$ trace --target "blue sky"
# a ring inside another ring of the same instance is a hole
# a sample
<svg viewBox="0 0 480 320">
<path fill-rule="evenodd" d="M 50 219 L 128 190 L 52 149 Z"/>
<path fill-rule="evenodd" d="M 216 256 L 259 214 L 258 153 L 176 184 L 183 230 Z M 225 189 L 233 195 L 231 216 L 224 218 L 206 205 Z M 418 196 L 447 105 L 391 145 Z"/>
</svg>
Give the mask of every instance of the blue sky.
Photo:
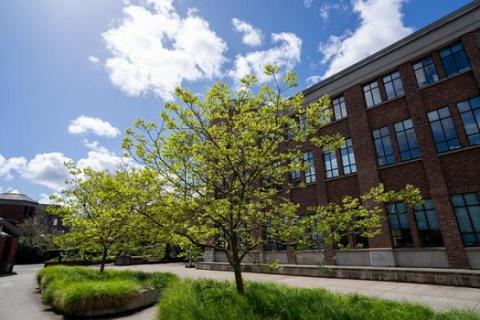
<svg viewBox="0 0 480 320">
<path fill-rule="evenodd" d="M 163 103 L 171 98 L 171 90 L 177 85 L 186 86 L 201 94 L 213 81 L 221 80 L 233 83 L 246 73 L 258 74 L 264 62 L 276 63 L 295 70 L 299 77 L 300 89 L 357 61 L 466 4 L 468 0 L 345 0 L 341 1 L 313 0 L 211 0 L 207 1 L 193 0 L 70 0 L 66 1 L 50 0 L 5 0 L 0 2 L 0 105 L 2 112 L 0 130 L 0 191 L 16 188 L 38 200 L 61 189 L 67 174 L 61 163 L 71 159 L 79 166 L 90 166 L 100 170 L 111 170 L 122 161 L 121 138 L 125 129 L 131 126 L 137 117 L 152 121 L 156 120 Z"/>
</svg>

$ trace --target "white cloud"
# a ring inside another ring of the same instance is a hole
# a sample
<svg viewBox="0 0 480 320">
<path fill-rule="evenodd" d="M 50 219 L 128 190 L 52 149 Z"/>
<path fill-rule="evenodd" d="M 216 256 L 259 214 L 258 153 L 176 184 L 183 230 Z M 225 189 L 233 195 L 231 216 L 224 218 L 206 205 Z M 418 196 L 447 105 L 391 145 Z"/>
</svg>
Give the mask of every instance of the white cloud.
<svg viewBox="0 0 480 320">
<path fill-rule="evenodd" d="M 100 59 L 99 58 L 95 56 L 89 55 L 88 57 L 88 61 L 94 64 L 98 64 L 100 63 Z"/>
<path fill-rule="evenodd" d="M 168 100 L 173 98 L 172 93 L 174 89 L 185 81 L 195 81 L 214 78 L 221 75 L 221 69 L 226 59 L 223 54 L 227 49 L 226 43 L 211 30 L 208 22 L 196 14 L 195 10 L 188 10 L 187 17 L 181 17 L 176 11 L 171 0 L 146 0 L 147 6 L 129 5 L 124 8 L 124 15 L 119 24 L 102 34 L 111 55 L 106 61 L 105 66 L 110 74 L 111 81 L 129 95 L 136 96 L 152 92 L 160 97 Z"/>
<path fill-rule="evenodd" d="M 311 76 L 306 79 L 307 86 L 309 87 L 321 81 L 322 79 L 322 77 L 317 75 L 313 75 L 315 76 Z"/>
<path fill-rule="evenodd" d="M 106 171 L 113 172 L 123 167 L 137 166 L 131 159 L 124 157 L 119 156 L 114 152 L 102 146 L 96 141 L 92 141 L 84 140 L 84 144 L 89 150 L 86 157 L 81 159 L 77 162 L 77 167 L 81 168 L 85 168 L 89 167 L 97 171 Z"/>
<path fill-rule="evenodd" d="M 65 167 L 65 163 L 73 160 L 58 152 L 52 152 L 48 153 L 37 154 L 22 167 L 17 170 L 17 171 L 22 178 L 36 184 L 42 185 L 54 190 L 59 190 L 63 188 L 65 180 L 68 179 L 69 175 L 68 169 Z"/>
<path fill-rule="evenodd" d="M 109 122 L 102 120 L 98 118 L 89 117 L 82 115 L 76 119 L 72 120 L 68 128 L 68 132 L 71 134 L 81 134 L 89 132 L 93 133 L 99 136 L 103 136 L 113 138 L 120 134 L 120 130 L 117 128 L 112 126 Z"/>
<path fill-rule="evenodd" d="M 294 34 L 285 32 L 283 33 L 271 33 L 272 42 L 277 45 L 269 50 L 251 52 L 244 55 L 237 55 L 234 64 L 234 68 L 229 72 L 229 76 L 236 80 L 241 78 L 246 75 L 254 75 L 258 78 L 260 82 L 265 82 L 267 79 L 263 72 L 265 64 L 274 64 L 291 69 L 300 61 L 302 40 Z"/>
<path fill-rule="evenodd" d="M 353 4 L 353 10 L 360 15 L 361 22 L 358 28 L 353 31 L 346 31 L 342 36 L 331 36 L 327 43 L 320 43 L 319 50 L 324 56 L 322 62 L 328 64 L 327 70 L 322 77 L 327 77 L 344 69 L 364 58 L 372 54 L 413 32 L 413 29 L 404 25 L 401 7 L 405 0 L 355 0 Z"/>
<path fill-rule="evenodd" d="M 20 170 L 26 166 L 27 160 L 23 157 L 14 157 L 6 159 L 6 158 L 1 155 L 0 156 L 0 178 L 2 178 L 8 181 L 13 179 L 13 177 L 12 172 Z"/>
<path fill-rule="evenodd" d="M 70 175 L 65 163 L 73 161 L 72 159 L 58 152 L 36 154 L 30 161 L 23 157 L 16 157 L 7 159 L 0 155 L 0 177 L 6 180 L 10 180 L 14 178 L 13 173 L 16 173 L 19 177 L 32 183 L 44 186 L 52 190 L 57 191 L 64 189 L 66 180 L 69 179 Z M 96 141 L 91 142 L 84 139 L 84 144 L 89 150 L 86 157 L 79 159 L 76 163 L 77 168 L 84 168 L 89 167 L 98 171 L 106 171 L 113 172 L 121 168 L 140 167 L 130 159 L 118 155 L 114 152 L 102 146 Z"/>
<path fill-rule="evenodd" d="M 313 0 L 304 0 L 304 5 L 306 8 L 310 8 L 313 2 Z"/>
<path fill-rule="evenodd" d="M 62 198 L 62 194 L 61 194 L 57 192 L 54 192 L 50 194 L 48 193 L 41 193 L 38 202 L 41 204 L 56 204 L 57 202 L 52 200 L 49 198 L 51 194 L 53 194 L 58 197 Z"/>
<path fill-rule="evenodd" d="M 341 8 L 341 7 L 339 3 L 335 3 L 337 4 L 323 4 L 320 8 L 320 17 L 321 17 L 323 21 L 327 21 L 329 19 L 331 10 L 336 10 Z"/>
<path fill-rule="evenodd" d="M 260 30 L 245 22 L 236 18 L 234 18 L 231 20 L 235 30 L 243 34 L 242 38 L 242 42 L 247 45 L 252 46 L 258 46 L 262 44 L 262 40 L 263 36 L 261 30 Z"/>
</svg>

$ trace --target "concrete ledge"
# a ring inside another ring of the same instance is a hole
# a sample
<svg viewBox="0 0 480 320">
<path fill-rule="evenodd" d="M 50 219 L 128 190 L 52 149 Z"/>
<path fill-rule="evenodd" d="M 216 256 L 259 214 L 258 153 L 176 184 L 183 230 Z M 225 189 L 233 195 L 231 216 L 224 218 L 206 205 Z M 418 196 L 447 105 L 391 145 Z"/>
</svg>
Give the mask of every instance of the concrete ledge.
<svg viewBox="0 0 480 320">
<path fill-rule="evenodd" d="M 283 264 L 280 268 L 272 270 L 249 264 L 242 264 L 242 270 L 246 272 L 266 273 L 296 276 L 322 277 L 329 278 L 352 279 L 384 281 L 406 282 L 419 283 L 480 288 L 480 271 L 463 269 L 445 269 L 423 268 L 380 267 L 358 266 L 339 266 L 333 265 L 323 266 L 301 265 L 295 265 Z M 201 270 L 232 271 L 231 267 L 228 263 L 210 262 L 200 262 L 196 264 L 196 268 Z"/>
<path fill-rule="evenodd" d="M 95 317 L 118 314 L 144 308 L 153 305 L 158 302 L 162 289 L 153 289 L 151 290 L 147 290 L 141 291 L 124 304 L 114 307 L 106 307 L 100 308 L 97 306 L 92 304 L 84 307 L 83 309 L 72 313 L 69 313 L 66 315 L 78 318 Z"/>
</svg>

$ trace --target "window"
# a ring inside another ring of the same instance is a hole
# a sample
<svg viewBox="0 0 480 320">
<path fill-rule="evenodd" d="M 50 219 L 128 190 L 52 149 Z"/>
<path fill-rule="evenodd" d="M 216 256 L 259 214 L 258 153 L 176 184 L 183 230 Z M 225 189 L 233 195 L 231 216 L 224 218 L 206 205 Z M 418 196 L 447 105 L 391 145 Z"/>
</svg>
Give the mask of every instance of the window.
<svg viewBox="0 0 480 320">
<path fill-rule="evenodd" d="M 339 120 L 344 118 L 347 117 L 347 112 L 346 107 L 345 100 L 343 96 L 341 96 L 337 98 L 332 100 L 333 109 L 334 115 L 335 120 Z"/>
<path fill-rule="evenodd" d="M 441 233 L 439 227 L 437 215 L 434 207 L 432 199 L 425 199 L 422 203 L 417 205 L 413 207 L 413 211 L 415 216 L 417 228 L 422 246 L 443 246 L 443 241 Z"/>
<path fill-rule="evenodd" d="M 295 182 L 301 179 L 301 174 L 300 170 L 292 170 L 290 174 L 290 178 L 292 182 Z"/>
<path fill-rule="evenodd" d="M 418 62 L 413 66 L 419 87 L 422 87 L 433 83 L 439 80 L 438 76 L 433 60 L 431 56 L 427 56 Z"/>
<path fill-rule="evenodd" d="M 390 99 L 400 96 L 404 94 L 404 90 L 402 82 L 400 77 L 400 73 L 397 71 L 383 77 L 384 84 L 388 100 L 389 99 Z"/>
<path fill-rule="evenodd" d="M 401 160 L 404 161 L 419 158 L 421 155 L 412 121 L 411 119 L 403 121 L 394 124 Z"/>
<path fill-rule="evenodd" d="M 457 104 L 458 109 L 461 115 L 466 133 L 469 141 L 470 145 L 475 145 L 480 144 L 480 96 L 466 101 L 461 102 Z"/>
<path fill-rule="evenodd" d="M 461 234 L 462 234 L 463 241 L 465 246 L 480 246 L 480 201 L 479 196 L 475 193 L 466 193 L 464 194 L 457 194 L 452 196 L 452 202 Z"/>
<path fill-rule="evenodd" d="M 312 151 L 310 151 L 305 153 L 304 154 L 303 158 L 304 162 L 308 165 L 308 167 L 305 172 L 305 183 L 309 184 L 312 183 L 316 182 L 316 176 L 315 169 L 314 156 Z"/>
<path fill-rule="evenodd" d="M 383 128 L 379 129 L 373 131 L 373 135 L 377 156 L 377 162 L 379 166 L 389 165 L 395 163 L 394 154 L 391 142 L 389 135 L 388 126 Z"/>
<path fill-rule="evenodd" d="M 324 159 L 326 178 L 331 178 L 339 176 L 338 163 L 337 165 L 336 153 L 334 152 L 328 151 L 324 151 L 323 155 Z"/>
<path fill-rule="evenodd" d="M 438 153 L 445 152 L 451 150 L 457 149 L 461 147 L 457 135 L 448 107 L 442 108 L 428 113 L 428 117 L 431 127 L 434 139 L 436 144 L 436 148 Z"/>
<path fill-rule="evenodd" d="M 60 220 L 56 217 L 54 217 L 52 223 L 53 226 L 58 226 L 58 220 Z"/>
<path fill-rule="evenodd" d="M 307 128 L 307 119 L 305 115 L 303 115 L 298 117 L 298 121 L 299 129 L 303 131 L 305 131 Z"/>
<path fill-rule="evenodd" d="M 454 75 L 461 72 L 469 69 L 470 67 L 467 57 L 464 50 L 463 43 L 458 42 L 451 45 L 440 50 L 440 54 L 442 61 L 443 66 L 448 77 L 449 76 Z"/>
<path fill-rule="evenodd" d="M 368 108 L 374 107 L 382 102 L 378 85 L 377 81 L 374 81 L 364 86 L 363 89 L 366 102 Z"/>
<path fill-rule="evenodd" d="M 392 240 L 395 247 L 409 247 L 413 246 L 413 242 L 410 227 L 409 225 L 407 212 L 405 204 L 401 202 L 397 202 L 395 203 L 391 203 L 387 205 L 388 218 L 392 236 Z"/>
<path fill-rule="evenodd" d="M 352 140 L 350 139 L 346 139 L 344 143 L 340 148 L 342 160 L 343 170 L 344 174 L 349 174 L 357 172 L 356 163 L 353 147 Z"/>
</svg>

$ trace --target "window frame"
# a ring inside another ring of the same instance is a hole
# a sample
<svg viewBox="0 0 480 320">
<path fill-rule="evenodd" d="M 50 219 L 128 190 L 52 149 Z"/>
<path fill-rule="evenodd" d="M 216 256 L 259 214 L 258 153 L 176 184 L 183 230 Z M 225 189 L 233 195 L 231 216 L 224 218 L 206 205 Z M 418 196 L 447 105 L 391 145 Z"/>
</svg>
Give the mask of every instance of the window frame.
<svg viewBox="0 0 480 320">
<path fill-rule="evenodd" d="M 377 80 L 374 80 L 362 86 L 366 105 L 367 109 L 370 109 L 375 107 L 379 105 L 383 102 L 381 94 L 379 85 Z M 374 91 L 378 93 L 378 102 L 375 99 L 377 96 L 373 94 Z M 374 104 L 370 105 L 369 104 L 369 100 L 367 97 L 367 93 L 370 98 L 372 103 Z"/>
<path fill-rule="evenodd" d="M 407 161 L 421 158 L 421 152 L 413 122 L 411 118 L 405 120 L 394 123 L 394 129 L 396 137 L 398 148 L 399 153 L 401 161 Z M 405 139 L 405 142 L 407 146 L 407 149 L 402 149 L 403 144 L 400 143 L 401 139 Z M 411 126 L 407 128 L 405 124 L 406 122 L 410 122 Z M 404 153 L 408 153 L 408 157 L 404 158 Z M 416 145 L 416 147 L 412 147 L 412 143 Z M 401 128 L 398 127 L 401 126 Z"/>
<path fill-rule="evenodd" d="M 340 148 L 340 157 L 341 155 L 343 173 L 346 175 L 349 174 L 353 174 L 357 172 L 356 160 L 353 145 L 352 139 L 348 137 L 344 142 Z M 347 161 L 344 160 L 346 157 Z M 353 162 L 352 160 L 351 158 L 353 158 Z"/>
<path fill-rule="evenodd" d="M 412 65 L 419 88 L 422 88 L 430 85 L 439 81 L 439 78 L 437 69 L 435 63 L 431 54 L 421 58 L 414 63 Z M 434 72 L 435 70 L 434 74 L 433 79 L 430 79 L 427 72 L 425 71 L 432 65 Z M 425 78 L 426 82 L 421 84 L 417 74 L 417 71 L 419 71 L 422 70 L 423 74 L 424 79 Z"/>
<path fill-rule="evenodd" d="M 406 205 L 402 202 L 394 202 L 386 204 L 386 208 L 387 215 L 392 241 L 393 247 L 398 248 L 406 248 L 414 246 L 413 240 L 412 229 L 410 225 L 410 222 L 408 218 L 408 210 Z M 402 221 L 400 218 L 401 215 L 405 215 L 408 228 L 402 228 Z M 391 218 L 395 218 L 397 225 L 401 228 L 397 229 L 393 229 Z M 399 239 L 408 244 L 402 245 L 398 245 L 395 239 Z M 392 213 L 390 209 L 391 206 L 395 207 L 396 212 Z M 398 206 L 403 206 L 403 211 L 398 210 Z M 393 232 L 395 231 L 400 231 L 399 235 Z M 405 233 L 402 232 L 405 231 Z"/>
<path fill-rule="evenodd" d="M 462 148 L 461 142 L 460 142 L 453 118 L 448 106 L 446 106 L 441 108 L 427 112 L 427 118 L 429 122 L 431 130 L 437 153 L 442 153 L 460 149 Z M 454 137 L 447 137 L 445 126 L 445 122 L 449 121 L 455 135 Z M 434 125 L 435 123 L 439 123 L 443 139 L 442 141 L 437 141 L 437 135 L 435 134 Z M 442 110 L 448 110 L 448 116 L 441 116 L 440 114 Z M 447 150 L 440 149 L 439 145 L 444 145 L 445 143 L 447 147 Z M 450 146 L 450 142 L 456 141 L 457 145 Z M 435 119 L 433 119 L 433 114 L 436 114 Z"/>
<path fill-rule="evenodd" d="M 423 199 L 423 202 L 412 207 L 413 214 L 415 219 L 416 226 L 420 242 L 422 247 L 443 247 L 444 243 L 442 234 L 440 228 L 439 221 L 435 206 L 432 199 Z M 419 216 L 422 215 L 427 227 L 426 229 L 421 228 L 419 224 Z M 427 239 L 427 236 L 439 237 L 437 238 L 441 241 L 437 243 L 429 243 L 430 239 Z M 437 228 L 432 227 L 431 214 L 435 215 L 436 223 Z M 427 202 L 429 205 L 427 206 Z"/>
<path fill-rule="evenodd" d="M 332 110 L 333 112 L 332 117 L 337 121 L 344 119 L 348 116 L 345 99 L 343 95 L 339 96 L 335 97 L 337 98 L 332 99 Z M 338 109 L 338 113 L 337 114 L 337 109 Z M 336 115 L 339 114 L 339 117 Z"/>
<path fill-rule="evenodd" d="M 337 177 L 341 175 L 340 174 L 337 157 L 336 155 L 336 151 L 332 151 L 324 150 L 323 152 L 323 156 L 325 175 L 326 179 L 332 179 Z M 330 167 L 330 169 L 328 169 L 328 163 Z M 334 163 L 335 165 L 332 164 Z"/>
<path fill-rule="evenodd" d="M 313 184 L 317 182 L 316 176 L 315 159 L 313 152 L 313 151 L 310 150 L 303 153 L 303 159 L 304 163 L 308 163 L 309 167 L 304 171 L 304 179 L 306 184 Z"/>
<path fill-rule="evenodd" d="M 468 141 L 470 146 L 480 145 L 480 96 L 476 96 L 467 100 L 457 103 L 457 108 L 462 120 L 464 130 Z M 475 127 L 476 132 L 472 133 L 468 132 L 466 120 L 468 115 L 473 119 L 473 123 L 467 125 Z M 472 107 L 472 100 L 479 100 L 478 106 Z M 477 140 L 472 142 L 471 136 L 474 136 Z M 464 105 L 468 106 L 468 109 L 462 110 Z"/>
<path fill-rule="evenodd" d="M 480 206 L 480 195 L 476 192 L 470 192 L 466 193 L 453 194 L 450 198 L 451 203 L 454 210 L 455 216 L 457 223 L 458 229 L 462 237 L 463 246 L 467 247 L 476 246 L 480 246 L 480 226 L 477 230 L 473 221 L 470 207 L 476 206 Z M 462 231 L 461 225 L 458 218 L 457 209 L 464 208 L 466 211 L 469 225 L 472 230 L 471 232 L 466 232 Z M 477 204 L 473 204 L 469 205 L 466 200 L 466 196 L 471 194 L 475 195 L 477 199 Z M 466 244 L 465 241 L 464 234 L 471 234 L 474 239 L 474 244 Z M 456 205 L 455 202 L 454 197 L 458 197 L 457 196 L 462 197 L 462 205 Z"/>
<path fill-rule="evenodd" d="M 384 86 L 387 99 L 387 100 L 391 100 L 401 96 L 405 95 L 405 91 L 403 85 L 403 84 L 400 73 L 398 70 L 396 70 L 392 72 L 383 76 L 382 79 Z M 386 88 L 390 86 L 393 91 L 393 96 L 389 96 L 389 90 Z M 395 86 L 399 84 L 399 87 Z M 397 91 L 401 91 L 402 92 L 397 92 Z M 393 77 L 396 76 L 395 78 Z"/>
<path fill-rule="evenodd" d="M 375 148 L 377 161 L 377 166 L 381 167 L 390 165 L 395 164 L 396 161 L 392 141 L 390 137 L 389 127 L 388 126 L 379 128 L 372 131 L 373 140 Z M 392 152 L 388 153 L 386 151 L 385 143 L 388 139 L 391 151 Z M 379 149 L 377 143 L 378 140 L 380 142 L 382 154 L 379 153 Z M 384 163 L 381 163 L 380 159 L 384 159 Z M 386 134 L 383 133 L 386 128 Z M 378 136 L 375 135 L 378 133 Z"/>
<path fill-rule="evenodd" d="M 440 58 L 441 59 L 443 68 L 447 77 L 450 77 L 463 72 L 467 71 L 471 69 L 471 65 L 467 55 L 465 51 L 465 47 L 461 41 L 457 41 L 445 47 L 444 47 L 439 50 Z M 458 53 L 463 54 L 464 58 L 468 65 L 468 66 L 461 69 L 458 64 L 460 63 L 456 59 Z M 450 73 L 446 66 L 445 59 L 450 58 L 453 63 L 455 67 L 455 72 Z M 461 45 L 461 50 L 455 52 L 452 50 L 454 46 L 458 46 L 456 45 Z M 444 56 L 443 53 L 448 51 L 448 54 Z"/>
</svg>

